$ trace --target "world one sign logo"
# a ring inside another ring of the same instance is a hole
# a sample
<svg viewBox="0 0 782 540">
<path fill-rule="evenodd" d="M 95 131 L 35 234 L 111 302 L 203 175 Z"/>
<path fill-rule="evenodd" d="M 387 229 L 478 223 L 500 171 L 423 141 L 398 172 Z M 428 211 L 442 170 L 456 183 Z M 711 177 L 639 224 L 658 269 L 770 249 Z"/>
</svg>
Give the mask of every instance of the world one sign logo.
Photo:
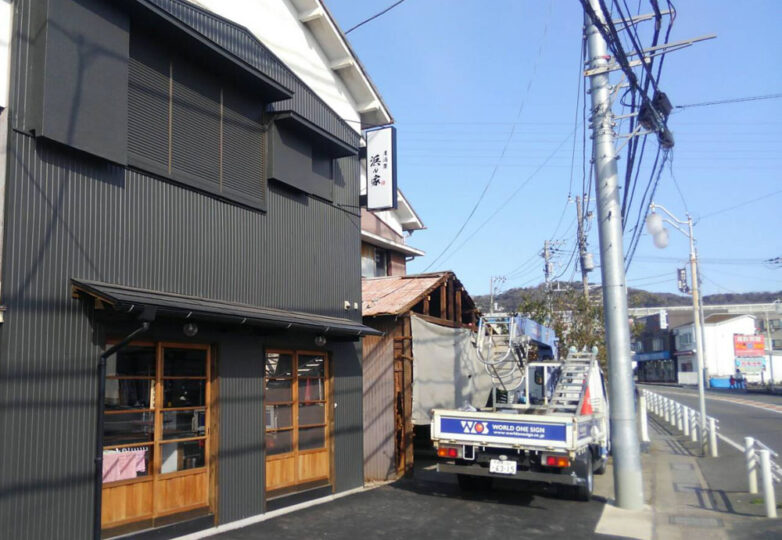
<svg viewBox="0 0 782 540">
<path fill-rule="evenodd" d="M 488 432 L 488 422 L 481 422 L 461 420 L 461 425 L 463 433 L 474 434 L 484 434 Z"/>
</svg>

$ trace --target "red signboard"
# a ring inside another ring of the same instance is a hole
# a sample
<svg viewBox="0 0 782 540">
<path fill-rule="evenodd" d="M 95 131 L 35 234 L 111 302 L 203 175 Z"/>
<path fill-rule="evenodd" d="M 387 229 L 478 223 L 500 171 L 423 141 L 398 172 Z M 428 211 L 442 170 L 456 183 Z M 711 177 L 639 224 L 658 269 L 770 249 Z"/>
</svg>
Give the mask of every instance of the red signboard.
<svg viewBox="0 0 782 540">
<path fill-rule="evenodd" d="M 760 335 L 752 335 L 734 334 L 734 351 L 736 357 L 761 357 L 765 355 L 764 347 L 765 349 L 764 337 Z"/>
</svg>

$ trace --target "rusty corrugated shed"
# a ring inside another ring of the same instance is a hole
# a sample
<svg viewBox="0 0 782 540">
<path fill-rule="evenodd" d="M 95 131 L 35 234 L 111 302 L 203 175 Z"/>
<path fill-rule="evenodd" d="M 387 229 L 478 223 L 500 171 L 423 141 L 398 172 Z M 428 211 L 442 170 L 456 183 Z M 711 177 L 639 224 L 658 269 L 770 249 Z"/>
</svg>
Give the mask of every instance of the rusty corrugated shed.
<svg viewBox="0 0 782 540">
<path fill-rule="evenodd" d="M 448 276 L 449 272 L 440 272 L 436 273 L 401 276 L 392 276 L 376 278 L 362 278 L 362 313 L 363 317 L 386 315 L 396 315 L 406 312 L 413 306 L 427 293 L 436 287 Z"/>
</svg>

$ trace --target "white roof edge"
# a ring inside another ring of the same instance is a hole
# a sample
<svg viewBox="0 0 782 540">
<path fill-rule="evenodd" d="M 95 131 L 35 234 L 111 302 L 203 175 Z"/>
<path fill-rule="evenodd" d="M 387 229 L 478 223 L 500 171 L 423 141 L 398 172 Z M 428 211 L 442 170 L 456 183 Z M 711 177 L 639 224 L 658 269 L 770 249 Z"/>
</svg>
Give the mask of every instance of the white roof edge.
<svg viewBox="0 0 782 540">
<path fill-rule="evenodd" d="M 361 233 L 361 239 L 371 244 L 390 249 L 412 256 L 424 256 L 425 252 L 421 250 L 402 244 L 392 241 L 370 232 L 362 230 Z"/>
<path fill-rule="evenodd" d="M 318 5 L 322 9 L 329 26 L 331 28 L 333 37 L 338 40 L 344 48 L 347 56 L 351 58 L 355 62 L 354 66 L 359 74 L 361 79 L 365 85 L 365 89 L 374 97 L 378 107 L 367 110 L 366 113 L 375 113 L 380 116 L 379 121 L 371 122 L 372 127 L 393 124 L 394 120 L 380 93 L 372 81 L 360 60 L 351 47 L 345 35 L 339 27 L 330 11 L 322 0 L 314 0 Z M 347 69 L 349 66 L 340 65 L 339 69 Z M 313 37 L 318 41 L 318 37 L 312 32 Z"/>
<path fill-rule="evenodd" d="M 397 188 L 398 199 L 398 203 L 401 207 L 402 203 L 413 218 L 413 226 L 403 226 L 403 230 L 421 230 L 426 228 L 426 227 L 415 210 L 410 203 L 406 198 L 401 190 Z"/>
</svg>

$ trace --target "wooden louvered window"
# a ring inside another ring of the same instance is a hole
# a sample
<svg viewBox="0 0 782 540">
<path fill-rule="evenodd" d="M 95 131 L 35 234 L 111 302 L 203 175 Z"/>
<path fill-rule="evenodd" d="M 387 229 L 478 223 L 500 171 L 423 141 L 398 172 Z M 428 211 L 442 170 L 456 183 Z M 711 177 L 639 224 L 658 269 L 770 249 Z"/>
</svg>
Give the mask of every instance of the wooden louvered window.
<svg viewBox="0 0 782 540">
<path fill-rule="evenodd" d="M 132 33 L 130 42 L 128 130 L 129 161 L 131 165 L 248 206 L 265 210 L 266 192 L 266 172 L 264 166 L 266 135 L 262 125 L 263 104 L 250 93 L 224 83 L 219 76 L 184 55 L 171 53 L 152 38 L 142 33 Z"/>
</svg>

